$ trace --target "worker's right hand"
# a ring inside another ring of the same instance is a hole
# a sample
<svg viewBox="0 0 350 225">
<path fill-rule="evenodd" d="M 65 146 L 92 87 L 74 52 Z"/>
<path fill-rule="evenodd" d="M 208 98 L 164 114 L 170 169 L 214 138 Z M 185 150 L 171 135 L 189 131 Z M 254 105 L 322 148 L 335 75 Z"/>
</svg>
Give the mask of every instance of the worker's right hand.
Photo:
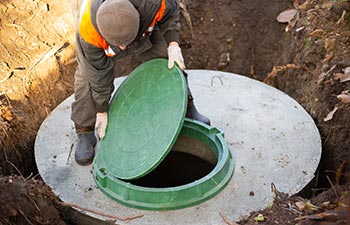
<svg viewBox="0 0 350 225">
<path fill-rule="evenodd" d="M 108 116 L 106 112 L 100 113 L 99 111 L 96 115 L 96 119 L 95 128 L 97 134 L 99 138 L 99 139 L 103 139 L 105 135 L 106 130 L 108 121 Z"/>
</svg>

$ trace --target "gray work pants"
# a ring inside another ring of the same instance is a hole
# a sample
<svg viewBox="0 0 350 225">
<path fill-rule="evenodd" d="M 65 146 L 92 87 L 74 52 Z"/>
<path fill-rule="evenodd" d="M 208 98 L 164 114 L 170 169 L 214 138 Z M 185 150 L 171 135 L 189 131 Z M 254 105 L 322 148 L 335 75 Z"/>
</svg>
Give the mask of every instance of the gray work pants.
<svg viewBox="0 0 350 225">
<path fill-rule="evenodd" d="M 74 88 L 75 100 L 72 105 L 72 113 L 71 117 L 75 124 L 76 131 L 77 133 L 90 132 L 94 131 L 94 125 L 95 123 L 97 110 L 96 109 L 96 104 L 93 99 L 90 87 L 89 81 L 85 77 L 79 70 L 79 64 L 76 70 Z M 155 58 L 167 58 L 167 44 L 164 38 L 161 34 L 159 30 L 154 30 L 150 36 L 150 40 L 153 46 L 148 50 L 139 54 L 138 56 L 141 62 L 141 63 Z M 112 72 L 109 76 L 113 76 Z"/>
</svg>

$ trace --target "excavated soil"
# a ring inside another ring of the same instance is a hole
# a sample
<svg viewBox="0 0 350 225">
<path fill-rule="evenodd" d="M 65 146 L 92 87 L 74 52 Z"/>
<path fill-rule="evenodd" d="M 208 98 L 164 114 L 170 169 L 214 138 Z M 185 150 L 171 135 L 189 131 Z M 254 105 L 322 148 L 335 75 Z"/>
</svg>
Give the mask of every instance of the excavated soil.
<svg viewBox="0 0 350 225">
<path fill-rule="evenodd" d="M 350 2 L 346 0 L 215 0 L 181 0 L 182 12 L 182 23 L 181 44 L 187 68 L 220 70 L 244 75 L 264 82 L 285 92 L 300 103 L 313 118 L 321 134 L 323 151 L 321 163 L 313 183 L 299 196 L 287 196 L 275 189 L 276 199 L 272 207 L 258 212 L 252 212 L 251 216 L 235 222 L 242 224 L 349 224 L 350 138 L 350 81 L 345 80 L 350 62 Z M 29 0 L 1 0 L 0 5 L 0 138 L 0 224 L 64 224 L 64 214 L 55 197 L 41 181 L 37 173 L 33 151 L 36 133 L 45 117 L 62 101 L 73 93 L 74 72 L 76 65 L 74 54 L 74 23 L 79 1 Z M 115 76 L 125 76 L 138 65 L 138 57 L 130 57 L 116 62 Z M 280 23 L 276 19 L 280 13 L 288 9 L 295 9 L 293 19 L 288 19 L 289 23 Z M 237 224 L 222 214 L 223 224 Z"/>
<path fill-rule="evenodd" d="M 7 177 L 0 177 L 0 224 L 36 224 L 59 225 L 66 224 L 61 220 L 59 212 L 55 207 L 55 201 L 56 197 L 46 185 L 42 181 L 33 179 L 27 180 L 21 177 L 15 176 L 9 176 Z"/>
</svg>

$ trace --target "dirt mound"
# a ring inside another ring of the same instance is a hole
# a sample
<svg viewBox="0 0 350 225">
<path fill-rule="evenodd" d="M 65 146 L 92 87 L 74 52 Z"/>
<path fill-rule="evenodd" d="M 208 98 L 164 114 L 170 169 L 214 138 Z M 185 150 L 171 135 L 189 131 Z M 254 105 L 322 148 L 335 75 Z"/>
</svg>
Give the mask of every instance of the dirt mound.
<svg viewBox="0 0 350 225">
<path fill-rule="evenodd" d="M 345 183 L 350 181 L 349 177 L 350 149 L 350 100 L 341 99 L 340 94 L 347 99 L 349 98 L 350 82 L 340 77 L 346 77 L 350 78 L 350 73 L 345 73 L 346 68 L 350 69 L 350 39 L 349 20 L 350 2 L 338 1 L 330 2 L 307 1 L 299 5 L 295 3 L 295 9 L 297 9 L 299 14 L 299 18 L 290 34 L 289 40 L 283 43 L 287 47 L 291 43 L 295 48 L 295 58 L 290 62 L 295 68 L 283 68 L 279 71 L 272 71 L 265 79 L 297 100 L 311 115 L 314 119 L 321 133 L 323 148 L 323 154 L 320 167 L 321 172 L 318 183 L 327 186 L 329 183 L 326 177 L 330 177 L 333 182 L 341 182 Z M 348 171 L 346 176 L 342 176 L 342 181 L 340 179 L 340 172 L 336 173 L 337 170 Z M 333 110 L 334 114 L 330 114 Z"/>
<path fill-rule="evenodd" d="M 243 219 L 238 223 L 241 225 L 255 225 L 258 223 L 261 225 L 280 224 L 287 225 L 332 225 L 347 225 L 350 218 L 350 213 L 349 209 L 350 197 L 347 190 L 349 190 L 350 186 L 333 186 L 333 188 L 326 191 L 319 195 L 311 201 L 298 196 L 291 196 L 291 197 L 279 192 L 275 189 L 273 190 L 275 194 L 275 200 L 271 206 L 263 210 L 253 213 L 248 217 Z M 235 225 L 232 221 L 230 225 Z"/>
<path fill-rule="evenodd" d="M 10 176 L 8 177 L 0 177 L 0 224 L 14 224 L 18 225 L 37 224 L 62 225 L 66 224 L 60 219 L 59 211 L 54 206 L 54 202 L 57 197 L 50 190 L 42 181 L 33 179 L 27 180 L 21 177 L 15 176 Z"/>
</svg>

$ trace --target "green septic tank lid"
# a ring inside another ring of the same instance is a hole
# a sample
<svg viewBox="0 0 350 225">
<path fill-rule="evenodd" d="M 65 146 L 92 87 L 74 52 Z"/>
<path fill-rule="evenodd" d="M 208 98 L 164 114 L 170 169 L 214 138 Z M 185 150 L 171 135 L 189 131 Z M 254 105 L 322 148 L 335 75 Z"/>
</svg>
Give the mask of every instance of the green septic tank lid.
<svg viewBox="0 0 350 225">
<path fill-rule="evenodd" d="M 113 176 L 122 179 L 135 179 L 143 176 L 155 169 L 170 151 L 176 140 L 181 130 L 185 116 L 187 104 L 187 88 L 185 79 L 180 69 L 175 66 L 173 69 L 169 70 L 167 66 L 167 60 L 163 59 L 155 59 L 144 63 L 131 72 L 117 90 L 111 102 L 108 114 L 108 126 L 106 132 L 105 138 L 101 140 L 99 151 L 97 153 L 107 172 Z"/>
</svg>

